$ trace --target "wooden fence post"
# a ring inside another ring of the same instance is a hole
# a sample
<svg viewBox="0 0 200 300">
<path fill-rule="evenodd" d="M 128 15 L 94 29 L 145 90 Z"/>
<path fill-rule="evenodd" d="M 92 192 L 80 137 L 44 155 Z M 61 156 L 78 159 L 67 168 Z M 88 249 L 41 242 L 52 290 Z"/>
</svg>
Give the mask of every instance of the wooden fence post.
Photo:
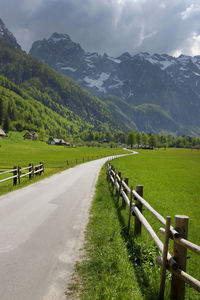
<svg viewBox="0 0 200 300">
<path fill-rule="evenodd" d="M 68 159 L 66 162 L 67 167 L 69 164 Z"/>
<path fill-rule="evenodd" d="M 164 243 L 162 259 L 162 268 L 161 279 L 160 290 L 159 299 L 164 299 L 165 285 L 166 275 L 167 257 L 168 250 L 169 238 L 170 230 L 171 218 L 172 217 L 168 216 L 166 218 L 165 232 Z"/>
<path fill-rule="evenodd" d="M 32 173 L 32 165 L 33 164 L 29 163 L 29 172 L 31 172 L 29 175 L 29 179 L 31 179 Z"/>
<path fill-rule="evenodd" d="M 42 163 L 40 161 L 40 169 L 39 176 L 41 176 L 42 170 L 41 171 L 42 167 Z"/>
<path fill-rule="evenodd" d="M 114 182 L 112 184 L 112 195 L 114 195 L 114 190 L 116 178 L 116 172 L 114 176 Z M 112 169 L 115 173 L 115 171 L 115 170 L 113 166 Z"/>
<path fill-rule="evenodd" d="M 140 221 L 137 217 L 138 216 L 135 216 L 134 231 L 134 233 L 136 236 L 141 234 L 141 227 L 142 223 Z M 143 196 L 143 185 L 137 185 L 136 187 L 136 191 L 142 198 Z M 135 197 L 134 196 L 136 208 L 137 207 L 140 211 L 142 214 L 142 205 L 140 201 Z"/>
<path fill-rule="evenodd" d="M 32 175 L 34 178 L 35 173 L 34 175 L 34 165 L 32 163 Z"/>
<path fill-rule="evenodd" d="M 22 167 L 18 166 L 18 182 L 20 185 L 20 180 L 21 172 L 21 168 Z"/>
<path fill-rule="evenodd" d="M 185 299 L 185 282 L 182 280 L 178 278 L 173 274 L 172 273 L 171 290 L 171 299 L 174 300 L 181 300 Z M 187 249 L 184 247 L 178 244 L 174 241 L 173 256 L 179 267 L 181 269 L 184 271 L 186 271 L 186 269 Z M 177 215 L 175 217 L 175 230 L 179 232 L 179 233 L 182 238 L 187 239 L 188 231 L 188 226 L 189 216 Z"/>
<path fill-rule="evenodd" d="M 108 172 L 109 176 L 108 174 L 109 178 L 109 183 L 111 183 L 111 174 L 112 166 L 113 165 L 109 164 L 109 174 Z"/>
<path fill-rule="evenodd" d="M 122 206 L 125 210 L 126 207 L 126 203 L 124 199 L 122 197 Z M 129 178 L 125 178 L 124 181 L 128 187 Z M 128 193 L 124 187 L 124 191 L 127 196 Z"/>
<path fill-rule="evenodd" d="M 119 202 L 120 195 L 121 191 L 122 180 L 121 176 L 121 172 L 118 172 L 118 175 L 120 179 L 119 184 L 119 190 L 117 196 L 117 202 Z"/>
<path fill-rule="evenodd" d="M 132 211 L 132 204 L 133 196 L 132 192 L 133 190 L 133 186 L 131 186 L 130 193 L 130 202 L 129 213 L 128 228 L 128 234 L 130 231 L 130 226 Z"/>
<path fill-rule="evenodd" d="M 13 176 L 16 176 L 18 172 L 17 171 L 17 166 L 14 166 L 13 168 L 14 172 L 13 170 Z M 14 186 L 17 185 L 17 177 L 13 178 L 13 184 Z"/>
</svg>

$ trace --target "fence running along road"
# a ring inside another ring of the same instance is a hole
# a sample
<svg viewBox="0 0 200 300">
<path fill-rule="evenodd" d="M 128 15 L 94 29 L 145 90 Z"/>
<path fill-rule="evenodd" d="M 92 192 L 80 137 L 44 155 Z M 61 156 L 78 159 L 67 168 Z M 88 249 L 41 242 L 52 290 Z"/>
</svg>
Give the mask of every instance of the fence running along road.
<svg viewBox="0 0 200 300">
<path fill-rule="evenodd" d="M 122 204 L 125 208 L 127 204 L 129 208 L 128 228 L 128 232 L 130 232 L 130 224 L 131 216 L 135 217 L 134 226 L 134 233 L 136 236 L 141 234 L 141 227 L 144 226 L 158 248 L 162 256 L 157 257 L 156 262 L 162 267 L 159 299 L 164 299 L 164 295 L 166 272 L 166 268 L 172 273 L 171 290 L 171 299 L 176 300 L 183 300 L 185 297 L 185 283 L 189 284 L 193 288 L 200 292 L 200 281 L 188 274 L 186 271 L 187 248 L 200 256 L 200 246 L 197 245 L 187 240 L 188 228 L 188 224 L 189 216 L 175 215 L 175 226 L 174 228 L 170 225 L 171 217 L 167 217 L 166 219 L 157 212 L 143 197 L 143 185 L 137 185 L 135 191 L 132 186 L 128 187 L 128 178 L 122 179 L 121 176 L 121 172 L 117 173 L 112 165 L 109 162 L 107 172 L 108 180 L 112 187 L 112 193 L 114 196 L 114 189 L 116 189 L 117 201 L 122 197 Z M 165 235 L 164 243 L 161 241 L 149 223 L 142 213 L 143 205 L 159 221 L 166 227 L 164 228 L 160 228 L 160 232 Z M 173 248 L 173 257 L 168 251 L 169 239 L 172 239 L 174 243 Z"/>
<path fill-rule="evenodd" d="M 29 176 L 29 179 L 36 175 L 42 175 L 40 174 L 44 173 L 44 165 L 41 161 L 38 165 L 34 166 L 33 164 L 29 163 L 29 166 L 22 168 L 19 166 L 14 166 L 12 170 L 8 170 L 6 171 L 0 172 L 0 177 L 1 175 L 5 176 L 8 174 L 12 173 L 14 175 L 1 179 L 0 182 L 1 183 L 11 180 L 13 180 L 13 185 L 17 185 L 17 183 L 20 184 L 22 178 L 26 176 Z M 25 171 L 25 173 L 22 172 Z"/>
</svg>

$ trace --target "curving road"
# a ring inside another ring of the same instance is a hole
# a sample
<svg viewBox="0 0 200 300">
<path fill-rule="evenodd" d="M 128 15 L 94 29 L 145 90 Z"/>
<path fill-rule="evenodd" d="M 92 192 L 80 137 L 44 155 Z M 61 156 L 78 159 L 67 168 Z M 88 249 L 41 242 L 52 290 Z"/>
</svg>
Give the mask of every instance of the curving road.
<svg viewBox="0 0 200 300">
<path fill-rule="evenodd" d="M 77 166 L 60 173 L 24 188 L 0 197 L 0 300 L 39 300 L 66 299 L 65 292 L 74 264 L 78 257 L 83 241 L 85 227 L 88 221 L 88 214 L 90 203 L 92 199 L 97 178 L 101 168 L 108 158 L 104 158 Z"/>
</svg>

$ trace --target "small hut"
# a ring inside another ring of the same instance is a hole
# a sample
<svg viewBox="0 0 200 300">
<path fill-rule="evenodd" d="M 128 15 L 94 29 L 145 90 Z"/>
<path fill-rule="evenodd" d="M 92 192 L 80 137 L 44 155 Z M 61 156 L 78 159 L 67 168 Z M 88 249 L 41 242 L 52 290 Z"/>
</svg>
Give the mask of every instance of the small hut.
<svg viewBox="0 0 200 300">
<path fill-rule="evenodd" d="M 2 131 L 4 130 L 0 128 L 0 137 L 5 137 L 6 135 L 4 131 Z"/>
<path fill-rule="evenodd" d="M 25 138 L 23 139 L 28 139 L 37 140 L 38 138 L 38 134 L 34 132 L 26 132 L 23 137 Z"/>
<path fill-rule="evenodd" d="M 65 141 L 66 140 L 53 138 L 50 142 L 51 145 L 57 145 L 70 146 L 70 143 Z"/>
</svg>

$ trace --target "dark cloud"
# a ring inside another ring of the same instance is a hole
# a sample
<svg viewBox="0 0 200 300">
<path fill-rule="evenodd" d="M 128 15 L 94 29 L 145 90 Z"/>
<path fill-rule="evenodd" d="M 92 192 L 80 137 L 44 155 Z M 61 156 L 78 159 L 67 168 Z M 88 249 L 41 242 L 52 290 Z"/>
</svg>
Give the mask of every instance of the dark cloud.
<svg viewBox="0 0 200 300">
<path fill-rule="evenodd" d="M 106 52 L 111 55 L 116 56 L 127 51 L 133 54 L 142 51 L 153 53 L 162 53 L 177 54 L 182 53 L 190 55 L 195 55 L 200 54 L 200 27 L 199 23 L 200 11 L 200 7 L 199 0 L 194 1 L 186 0 L 97 0 L 22 0 L 17 3 L 13 0 L 0 0 L 1 10 L 1 17 L 7 26 L 14 34 L 19 42 L 25 50 L 29 50 L 33 41 L 44 38 L 48 38 L 53 32 L 68 33 L 74 41 L 79 42 L 85 50 L 101 52 Z"/>
</svg>

